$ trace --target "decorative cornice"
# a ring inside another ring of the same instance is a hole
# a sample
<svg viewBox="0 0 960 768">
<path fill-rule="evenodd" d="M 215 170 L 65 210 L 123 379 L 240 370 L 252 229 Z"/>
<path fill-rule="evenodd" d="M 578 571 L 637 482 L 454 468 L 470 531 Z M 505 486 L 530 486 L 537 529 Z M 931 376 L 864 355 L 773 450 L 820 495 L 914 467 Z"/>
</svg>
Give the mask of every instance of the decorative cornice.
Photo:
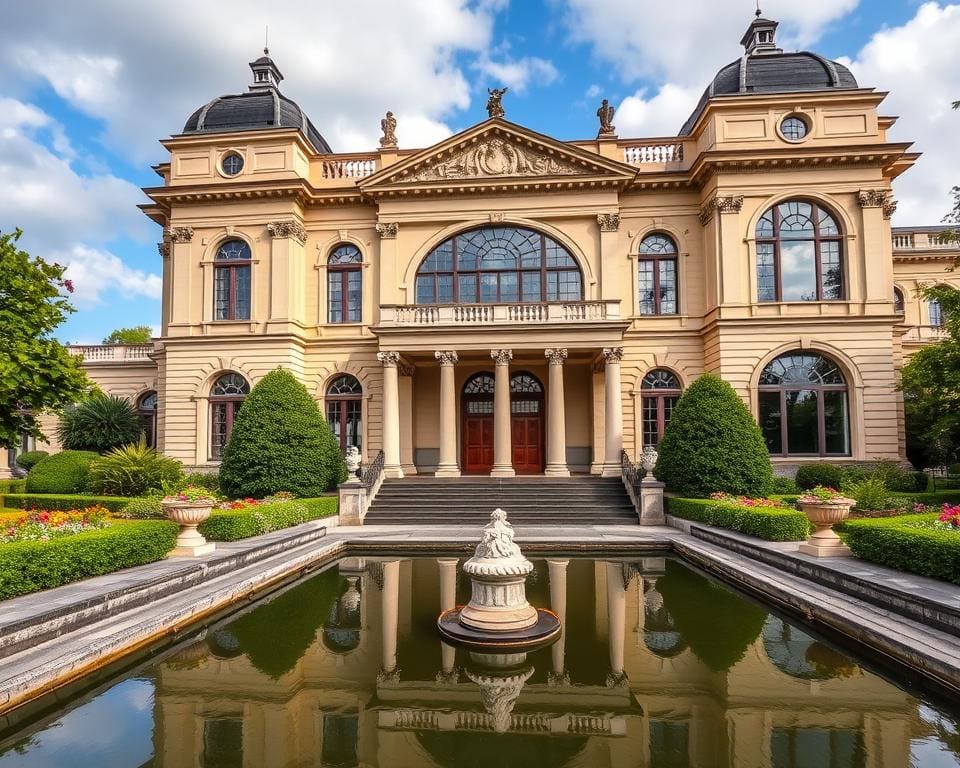
<svg viewBox="0 0 960 768">
<path fill-rule="evenodd" d="M 268 233 L 274 238 L 295 238 L 302 244 L 306 244 L 307 235 L 306 231 L 302 223 L 296 220 L 287 220 L 267 223 Z"/>
<path fill-rule="evenodd" d="M 508 365 L 514 356 L 511 349 L 495 349 L 491 351 L 491 358 L 495 361 L 496 365 Z"/>
<path fill-rule="evenodd" d="M 169 240 L 173 243 L 177 244 L 182 243 L 188 243 L 192 241 L 194 231 L 192 227 L 174 227 L 169 230 Z"/>
<path fill-rule="evenodd" d="M 382 352 L 378 352 L 376 356 L 378 360 L 382 363 L 384 367 L 397 367 L 400 360 L 400 353 L 393 351 L 386 351 Z"/>
<path fill-rule="evenodd" d="M 383 223 L 377 223 L 375 227 L 377 232 L 382 239 L 395 239 L 397 236 L 399 228 L 399 222 L 385 222 Z"/>
<path fill-rule="evenodd" d="M 435 351 L 435 358 L 439 361 L 441 366 L 454 366 L 458 361 L 458 356 L 457 351 L 449 350 L 447 351 Z"/>
<path fill-rule="evenodd" d="M 722 213 L 739 213 L 742 208 L 744 199 L 743 196 L 714 196 L 700 209 L 699 218 L 701 225 L 706 226 L 712 218 L 715 210 Z"/>
<path fill-rule="evenodd" d="M 604 232 L 615 232 L 619 229 L 621 217 L 619 213 L 603 213 L 597 215 L 597 221 L 601 231 Z"/>
<path fill-rule="evenodd" d="M 160 242 L 158 242 L 157 245 L 159 255 L 164 259 L 169 257 L 171 249 L 170 246 L 170 242 L 166 240 Z"/>
<path fill-rule="evenodd" d="M 565 348 L 549 348 L 545 350 L 545 356 L 549 361 L 549 365 L 562 365 L 568 356 L 568 350 Z"/>
<path fill-rule="evenodd" d="M 623 347 L 615 347 L 613 348 L 604 348 L 602 351 L 604 357 L 607 363 L 611 363 L 613 362 L 617 363 L 621 362 L 624 349 Z"/>
</svg>

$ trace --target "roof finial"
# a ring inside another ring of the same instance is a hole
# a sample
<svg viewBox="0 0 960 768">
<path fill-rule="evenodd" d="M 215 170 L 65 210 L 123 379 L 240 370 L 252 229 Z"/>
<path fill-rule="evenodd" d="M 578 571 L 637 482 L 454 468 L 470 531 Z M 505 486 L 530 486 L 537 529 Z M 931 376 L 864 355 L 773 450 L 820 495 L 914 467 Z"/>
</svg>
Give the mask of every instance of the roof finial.
<svg viewBox="0 0 960 768">
<path fill-rule="evenodd" d="M 760 7 L 760 0 L 757 0 L 757 4 L 756 2 L 757 8 L 755 14 L 757 18 L 760 18 L 762 14 Z"/>
<path fill-rule="evenodd" d="M 263 51 L 264 55 L 269 56 L 269 48 L 268 44 L 269 36 L 269 26 L 265 24 L 265 42 Z"/>
</svg>

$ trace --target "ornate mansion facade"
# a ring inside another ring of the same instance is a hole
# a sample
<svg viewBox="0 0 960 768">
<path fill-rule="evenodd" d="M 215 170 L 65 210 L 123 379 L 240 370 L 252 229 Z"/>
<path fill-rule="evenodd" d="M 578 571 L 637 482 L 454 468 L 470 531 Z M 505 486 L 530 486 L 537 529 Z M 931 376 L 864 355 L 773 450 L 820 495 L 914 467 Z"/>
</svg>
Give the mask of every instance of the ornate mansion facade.
<svg viewBox="0 0 960 768">
<path fill-rule="evenodd" d="M 562 142 L 506 120 L 500 91 L 491 91 L 487 119 L 432 146 L 414 150 L 397 145 L 398 122 L 388 113 L 378 151 L 335 154 L 301 109 L 278 90 L 282 74 L 268 55 L 252 63 L 253 84 L 246 93 L 214 99 L 191 115 L 182 132 L 162 142 L 170 157 L 154 167 L 162 183 L 147 190 L 146 215 L 163 226 L 161 333 L 149 347 L 83 347 L 88 373 L 105 390 L 138 400 L 158 448 L 192 467 L 216 467 L 242 399 L 264 374 L 279 365 L 293 372 L 317 398 L 342 446 L 357 445 L 366 462 L 383 450 L 386 475 L 620 473 L 621 449 L 632 456 L 659 439 L 681 392 L 703 372 L 715 372 L 731 384 L 757 418 L 779 472 L 809 460 L 903 459 L 904 429 L 897 370 L 917 346 L 937 337 L 939 309 L 917 299 L 916 287 L 943 278 L 954 253 L 937 239 L 936 228 L 891 230 L 892 181 L 916 161 L 908 145 L 887 139 L 895 119 L 879 112 L 885 94 L 859 84 L 843 66 L 811 53 L 784 53 L 775 46 L 776 23 L 758 17 L 743 36 L 744 56 L 719 71 L 678 136 L 633 140 L 617 136 L 612 108 L 602 105 L 597 138 Z"/>
</svg>

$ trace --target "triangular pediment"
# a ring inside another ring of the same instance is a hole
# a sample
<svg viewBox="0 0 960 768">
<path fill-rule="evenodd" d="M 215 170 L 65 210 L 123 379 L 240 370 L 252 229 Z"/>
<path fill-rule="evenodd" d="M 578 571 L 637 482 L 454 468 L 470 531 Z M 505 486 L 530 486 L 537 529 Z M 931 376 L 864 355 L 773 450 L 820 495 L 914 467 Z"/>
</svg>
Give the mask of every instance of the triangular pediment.
<svg viewBox="0 0 960 768">
<path fill-rule="evenodd" d="M 385 168 L 365 179 L 358 185 L 366 192 L 374 193 L 392 188 L 429 187 L 455 185 L 465 181 L 478 182 L 527 182 L 532 178 L 548 181 L 595 179 L 613 183 L 629 181 L 635 177 L 637 169 L 577 146 L 558 141 L 495 117 L 481 123 Z"/>
</svg>

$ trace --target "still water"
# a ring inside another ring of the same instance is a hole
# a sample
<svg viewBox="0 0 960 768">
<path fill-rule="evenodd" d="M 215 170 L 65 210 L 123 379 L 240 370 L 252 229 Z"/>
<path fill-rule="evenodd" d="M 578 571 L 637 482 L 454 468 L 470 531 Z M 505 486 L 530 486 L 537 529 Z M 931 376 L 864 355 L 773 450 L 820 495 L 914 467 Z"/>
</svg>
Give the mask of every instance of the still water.
<svg viewBox="0 0 960 768">
<path fill-rule="evenodd" d="M 572 558 L 537 560 L 527 588 L 530 603 L 556 611 L 565 624 L 562 640 L 504 671 L 439 642 L 434 623 L 441 609 L 469 600 L 469 585 L 454 559 L 350 559 L 199 632 L 194 639 L 66 705 L 63 710 L 0 740 L 0 766 L 271 768 L 390 766 L 629 768 L 937 768 L 960 765 L 960 734 L 957 717 L 865 669 L 855 656 L 815 637 L 680 563 L 660 558 L 608 561 Z"/>
</svg>

